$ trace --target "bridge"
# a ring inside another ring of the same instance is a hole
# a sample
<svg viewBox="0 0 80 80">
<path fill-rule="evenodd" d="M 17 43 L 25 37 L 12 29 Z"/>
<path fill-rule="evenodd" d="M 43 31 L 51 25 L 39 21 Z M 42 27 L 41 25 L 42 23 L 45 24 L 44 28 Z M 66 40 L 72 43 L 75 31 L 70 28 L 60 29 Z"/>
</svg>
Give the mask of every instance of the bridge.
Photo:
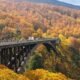
<svg viewBox="0 0 80 80">
<path fill-rule="evenodd" d="M 0 64 L 2 64 L 8 67 L 18 73 L 19 72 L 23 69 L 23 65 L 24 67 L 26 60 L 27 62 L 27 56 L 33 52 L 39 44 L 43 44 L 47 49 L 49 51 L 52 49 L 57 55 L 58 53 L 56 50 L 56 44 L 60 42 L 59 41 L 56 37 L 55 39 L 47 39 L 33 40 L 18 41 L 8 42 L 1 42 L 0 45 Z"/>
</svg>

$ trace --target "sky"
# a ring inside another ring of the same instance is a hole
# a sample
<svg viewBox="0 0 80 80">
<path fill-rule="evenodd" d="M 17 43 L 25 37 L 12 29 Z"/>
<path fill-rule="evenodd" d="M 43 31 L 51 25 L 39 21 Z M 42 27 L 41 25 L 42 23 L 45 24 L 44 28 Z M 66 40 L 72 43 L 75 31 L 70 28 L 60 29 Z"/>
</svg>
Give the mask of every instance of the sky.
<svg viewBox="0 0 80 80">
<path fill-rule="evenodd" d="M 68 3 L 76 5 L 80 5 L 80 0 L 57 0 L 60 1 L 67 2 Z"/>
</svg>

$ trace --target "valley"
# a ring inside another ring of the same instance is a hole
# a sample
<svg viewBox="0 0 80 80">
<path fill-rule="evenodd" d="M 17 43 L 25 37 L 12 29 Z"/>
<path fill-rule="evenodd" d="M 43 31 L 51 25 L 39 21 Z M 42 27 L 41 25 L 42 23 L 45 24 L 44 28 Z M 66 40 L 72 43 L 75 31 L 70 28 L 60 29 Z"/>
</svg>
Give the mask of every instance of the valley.
<svg viewBox="0 0 80 80">
<path fill-rule="evenodd" d="M 47 80 L 45 79 L 51 80 L 57 79 L 55 80 L 60 80 L 58 79 L 60 78 L 56 79 L 55 75 L 56 75 L 61 78 L 61 80 L 80 80 L 80 12 L 79 7 L 75 7 L 74 9 L 73 5 L 68 4 L 73 7 L 72 8 L 70 7 L 64 6 L 60 3 L 56 3 L 58 1 L 56 0 L 54 0 L 53 3 L 55 3 L 58 5 L 50 4 L 46 3 L 33 3 L 28 1 L 14 0 L 0 0 L 0 42 L 9 41 L 19 41 L 28 40 L 30 36 L 31 37 L 32 37 L 40 39 L 52 38 L 56 38 L 56 37 L 60 39 L 60 43 L 56 45 L 57 52 L 60 54 L 56 55 L 51 49 L 49 53 L 48 51 L 45 46 L 44 46 L 40 44 L 35 50 L 29 58 L 28 62 L 26 65 L 26 71 L 31 70 L 28 72 L 23 73 L 31 80 Z M 1 80 L 5 80 L 3 79 L 6 74 L 10 72 L 10 74 L 14 73 L 16 77 L 17 75 L 16 79 L 10 79 L 11 75 L 8 74 L 8 80 L 18 80 L 18 77 L 20 79 L 18 76 L 17 74 L 7 69 L 8 70 L 4 70 L 7 68 L 1 65 L 0 70 L 0 74 L 2 74 L 6 71 L 2 78 L 0 77 Z M 31 79 L 30 74 L 34 76 Z M 35 69 L 39 69 L 43 69 L 40 71 Z M 42 73 L 40 75 L 36 74 L 38 73 Z M 24 76 L 24 79 L 22 79 L 20 80 L 26 80 Z M 45 76 L 48 75 L 49 77 Z M 53 0 L 48 0 L 51 1 Z M 36 71 L 37 73 L 34 72 Z M 60 74 L 55 74 L 58 73 Z M 45 2 L 45 0 L 43 1 Z M 67 4 L 66 2 L 65 4 Z M 43 77 L 42 75 L 43 73 Z M 40 64 L 37 64 L 38 63 Z M 49 71 L 46 71 L 47 70 Z M 43 78 L 40 78 L 41 77 Z"/>
</svg>

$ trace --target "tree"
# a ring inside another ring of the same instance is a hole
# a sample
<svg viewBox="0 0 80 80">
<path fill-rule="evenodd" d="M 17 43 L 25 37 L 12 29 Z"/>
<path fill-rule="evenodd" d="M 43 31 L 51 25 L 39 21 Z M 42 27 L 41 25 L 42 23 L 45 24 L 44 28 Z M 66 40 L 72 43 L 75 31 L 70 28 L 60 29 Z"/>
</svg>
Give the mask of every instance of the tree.
<svg viewBox="0 0 80 80">
<path fill-rule="evenodd" d="M 41 54 L 40 53 L 36 53 L 30 57 L 28 65 L 28 69 L 32 69 L 43 68 L 43 59 Z"/>
</svg>

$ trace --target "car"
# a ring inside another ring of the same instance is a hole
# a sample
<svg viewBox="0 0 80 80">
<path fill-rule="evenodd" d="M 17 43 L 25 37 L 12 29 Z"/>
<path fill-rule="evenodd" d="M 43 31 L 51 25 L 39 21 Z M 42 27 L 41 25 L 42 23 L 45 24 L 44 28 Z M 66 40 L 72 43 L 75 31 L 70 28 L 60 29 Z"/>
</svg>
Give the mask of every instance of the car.
<svg viewBox="0 0 80 80">
<path fill-rule="evenodd" d="M 28 37 L 28 40 L 35 40 L 35 38 L 33 37 Z"/>
</svg>

